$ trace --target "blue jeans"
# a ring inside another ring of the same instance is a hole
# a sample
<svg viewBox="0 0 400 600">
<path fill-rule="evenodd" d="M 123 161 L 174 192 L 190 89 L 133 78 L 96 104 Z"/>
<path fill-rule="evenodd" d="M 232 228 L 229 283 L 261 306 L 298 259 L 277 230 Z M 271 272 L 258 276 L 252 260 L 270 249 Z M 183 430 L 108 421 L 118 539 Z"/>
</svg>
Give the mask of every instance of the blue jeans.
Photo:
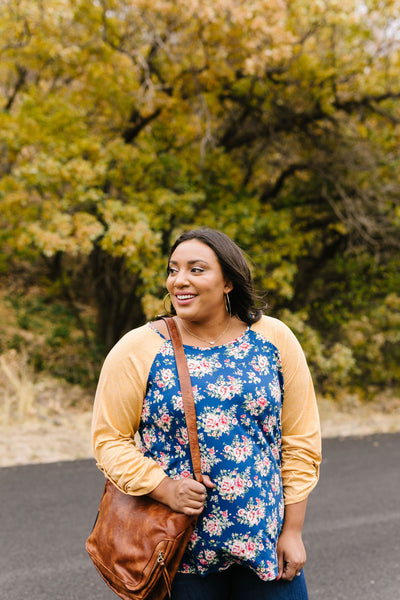
<svg viewBox="0 0 400 600">
<path fill-rule="evenodd" d="M 290 582 L 285 580 L 264 582 L 253 572 L 247 568 L 236 565 L 224 571 L 204 576 L 177 573 L 173 583 L 171 600 L 308 600 L 307 588 L 303 571 Z"/>
</svg>

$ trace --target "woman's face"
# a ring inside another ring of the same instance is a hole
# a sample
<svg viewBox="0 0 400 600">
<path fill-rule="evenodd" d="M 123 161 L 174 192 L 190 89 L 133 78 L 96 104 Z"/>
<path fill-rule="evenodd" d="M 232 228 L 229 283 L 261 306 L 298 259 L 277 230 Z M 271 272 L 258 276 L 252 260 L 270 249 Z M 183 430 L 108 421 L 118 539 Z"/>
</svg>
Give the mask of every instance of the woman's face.
<svg viewBox="0 0 400 600">
<path fill-rule="evenodd" d="M 171 256 L 169 264 L 169 273 L 166 284 L 173 305 L 177 314 L 180 318 L 195 322 L 207 321 L 224 315 L 226 311 L 225 295 L 234 288 L 231 283 L 226 281 L 215 252 L 208 246 L 199 240 L 193 239 L 180 243 Z"/>
</svg>

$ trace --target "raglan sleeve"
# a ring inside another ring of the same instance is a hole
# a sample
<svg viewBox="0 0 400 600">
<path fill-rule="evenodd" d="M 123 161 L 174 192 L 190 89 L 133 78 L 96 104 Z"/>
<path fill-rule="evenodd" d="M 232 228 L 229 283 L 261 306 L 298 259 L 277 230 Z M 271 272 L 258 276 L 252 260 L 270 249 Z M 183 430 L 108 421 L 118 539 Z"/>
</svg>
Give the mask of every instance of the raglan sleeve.
<svg viewBox="0 0 400 600">
<path fill-rule="evenodd" d="M 100 374 L 94 402 L 92 425 L 92 437 L 94 456 L 101 471 L 123 492 L 134 495 L 144 495 L 153 491 L 166 475 L 162 468 L 151 458 L 145 457 L 135 442 L 135 435 L 138 430 L 143 403 L 146 392 L 148 376 L 152 357 L 155 356 L 154 347 L 148 341 L 149 336 L 134 330 L 122 338 L 110 352 L 105 360 Z"/>
<path fill-rule="evenodd" d="M 318 482 L 321 459 L 321 437 L 319 415 L 313 383 L 304 353 L 299 342 L 291 330 L 282 323 L 280 350 L 282 365 L 284 385 L 284 393 L 282 409 L 282 476 L 285 504 L 292 504 L 306 499 Z"/>
</svg>

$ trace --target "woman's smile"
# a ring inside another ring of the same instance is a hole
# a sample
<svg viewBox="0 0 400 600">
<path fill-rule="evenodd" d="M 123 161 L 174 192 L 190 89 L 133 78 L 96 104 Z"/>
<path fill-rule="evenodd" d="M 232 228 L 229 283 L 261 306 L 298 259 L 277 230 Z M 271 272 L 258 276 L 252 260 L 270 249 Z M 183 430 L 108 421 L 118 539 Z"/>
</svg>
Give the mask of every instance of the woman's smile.
<svg viewBox="0 0 400 600">
<path fill-rule="evenodd" d="M 178 301 L 185 301 L 190 300 L 196 297 L 196 295 L 194 294 L 182 294 L 176 293 L 175 296 Z"/>
</svg>

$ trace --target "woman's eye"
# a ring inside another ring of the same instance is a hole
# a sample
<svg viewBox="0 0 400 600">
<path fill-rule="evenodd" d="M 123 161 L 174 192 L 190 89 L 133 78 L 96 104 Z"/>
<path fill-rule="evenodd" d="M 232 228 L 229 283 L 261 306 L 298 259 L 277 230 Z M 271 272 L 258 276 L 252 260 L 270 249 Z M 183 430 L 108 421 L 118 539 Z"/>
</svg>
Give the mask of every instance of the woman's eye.
<svg viewBox="0 0 400 600">
<path fill-rule="evenodd" d="M 191 273 L 199 274 L 204 272 L 204 268 L 198 267 L 192 267 L 190 270 Z M 179 271 L 179 269 L 175 267 L 169 267 L 168 270 L 168 275 L 174 275 L 178 273 Z"/>
</svg>

